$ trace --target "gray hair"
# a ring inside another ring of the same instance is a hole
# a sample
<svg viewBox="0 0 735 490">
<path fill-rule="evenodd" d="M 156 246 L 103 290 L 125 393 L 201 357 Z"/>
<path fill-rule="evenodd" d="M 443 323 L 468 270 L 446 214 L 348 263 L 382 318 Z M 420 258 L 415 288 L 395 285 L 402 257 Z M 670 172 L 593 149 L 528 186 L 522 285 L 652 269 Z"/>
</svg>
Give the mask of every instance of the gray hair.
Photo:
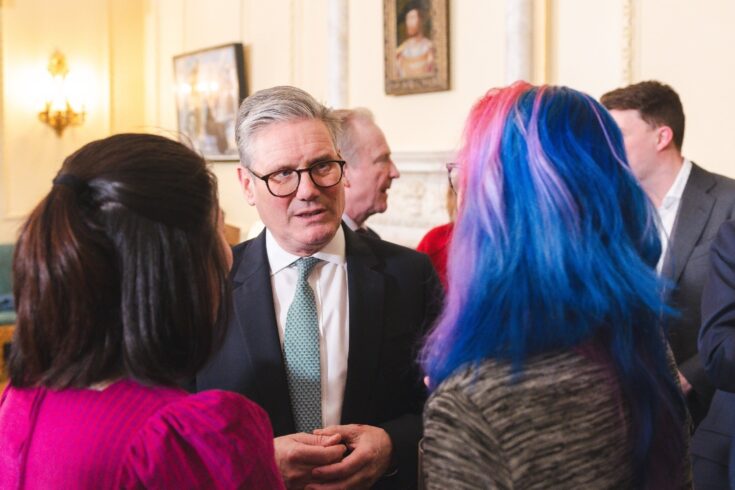
<svg viewBox="0 0 735 490">
<path fill-rule="evenodd" d="M 334 110 L 333 113 L 339 122 L 339 130 L 337 134 L 336 141 L 337 147 L 342 157 L 346 160 L 348 165 L 358 161 L 356 153 L 358 141 L 355 136 L 355 124 L 357 121 L 375 124 L 373 112 L 366 108 L 355 108 L 353 109 L 344 109 Z"/>
<path fill-rule="evenodd" d="M 236 127 L 236 140 L 240 156 L 241 163 L 244 167 L 248 167 L 252 164 L 249 152 L 250 146 L 258 131 L 267 126 L 274 123 L 313 119 L 324 123 L 336 148 L 339 125 L 337 120 L 329 109 L 315 100 L 310 94 L 298 88 L 290 86 L 278 86 L 261 90 L 247 97 L 242 103 L 239 110 Z"/>
</svg>

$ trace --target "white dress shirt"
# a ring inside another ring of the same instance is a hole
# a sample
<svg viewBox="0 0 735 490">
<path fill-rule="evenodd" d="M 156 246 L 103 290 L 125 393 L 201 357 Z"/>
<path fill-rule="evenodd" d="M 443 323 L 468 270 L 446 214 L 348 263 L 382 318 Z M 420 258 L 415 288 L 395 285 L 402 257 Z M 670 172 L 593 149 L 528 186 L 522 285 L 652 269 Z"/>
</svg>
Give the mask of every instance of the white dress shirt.
<svg viewBox="0 0 735 490">
<path fill-rule="evenodd" d="M 322 419 L 324 426 L 340 424 L 347 369 L 349 345 L 349 309 L 347 271 L 344 231 L 339 227 L 333 239 L 321 250 L 312 256 L 322 260 L 313 269 L 308 279 L 309 284 L 314 292 L 320 333 Z M 288 253 L 280 247 L 269 230 L 266 230 L 266 248 L 270 269 L 276 319 L 282 349 L 287 314 L 294 297 L 298 274 L 295 262 L 301 257 Z"/>
<path fill-rule="evenodd" d="M 669 246 L 670 239 L 676 219 L 680 205 L 682 196 L 692 168 L 692 162 L 684 158 L 682 166 L 676 178 L 661 202 L 661 206 L 657 208 L 659 219 L 659 231 L 662 248 L 660 257 L 657 266 L 657 273 L 661 273 L 666 254 Z"/>
</svg>

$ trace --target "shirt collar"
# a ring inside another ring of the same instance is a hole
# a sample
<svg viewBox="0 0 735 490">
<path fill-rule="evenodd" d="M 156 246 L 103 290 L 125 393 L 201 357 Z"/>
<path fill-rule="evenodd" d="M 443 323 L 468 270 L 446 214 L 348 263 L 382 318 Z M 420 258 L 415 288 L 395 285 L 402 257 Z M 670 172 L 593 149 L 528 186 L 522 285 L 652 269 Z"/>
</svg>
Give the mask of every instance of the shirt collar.
<svg viewBox="0 0 735 490">
<path fill-rule="evenodd" d="M 290 253 L 286 251 L 279 245 L 270 231 L 266 228 L 266 250 L 270 267 L 271 275 L 275 275 L 282 270 L 290 266 L 302 257 Z M 344 231 L 340 225 L 333 237 L 320 251 L 313 254 L 313 257 L 341 266 L 346 263 L 346 249 Z"/>
<path fill-rule="evenodd" d="M 345 213 L 344 213 L 342 217 L 342 219 L 349 228 L 353 231 L 355 231 L 363 227 L 358 226 L 356 222 Z"/>
<path fill-rule="evenodd" d="M 681 200 L 682 196 L 692 168 L 692 162 L 685 158 L 674 182 L 664 197 L 661 203 L 661 208 L 665 209 L 669 209 Z"/>
</svg>

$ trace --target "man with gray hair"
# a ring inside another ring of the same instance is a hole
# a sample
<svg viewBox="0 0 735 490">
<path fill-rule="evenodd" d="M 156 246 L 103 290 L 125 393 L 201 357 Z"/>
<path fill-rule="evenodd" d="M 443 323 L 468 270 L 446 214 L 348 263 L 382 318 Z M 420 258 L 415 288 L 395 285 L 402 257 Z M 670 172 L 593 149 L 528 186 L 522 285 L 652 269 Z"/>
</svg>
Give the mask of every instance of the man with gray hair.
<svg viewBox="0 0 735 490">
<path fill-rule="evenodd" d="M 378 234 L 364 223 L 373 214 L 386 212 L 387 208 L 388 191 L 394 178 L 400 178 L 400 173 L 391 158 L 391 152 L 381 129 L 375 124 L 373 115 L 369 110 L 362 108 L 333 111 L 340 123 L 340 130 L 337 135 L 337 145 L 340 155 L 347 162 L 345 168 L 345 211 L 342 220 L 354 231 L 378 238 Z"/>
<path fill-rule="evenodd" d="M 302 90 L 292 87 L 276 87 L 260 91 L 245 99 L 238 114 L 237 137 L 241 160 L 238 176 L 248 203 L 256 207 L 266 228 L 259 236 L 235 247 L 231 274 L 234 306 L 223 345 L 196 380 L 197 389 L 227 389 L 246 395 L 267 410 L 273 427 L 276 460 L 288 488 L 383 488 L 408 489 L 416 487 L 418 441 L 422 432 L 421 414 L 426 395 L 415 360 L 417 343 L 437 316 L 440 303 L 440 287 L 431 263 L 425 255 L 381 240 L 367 240 L 341 225 L 345 199 L 342 161 L 336 147 L 337 121 L 332 113 Z"/>
</svg>

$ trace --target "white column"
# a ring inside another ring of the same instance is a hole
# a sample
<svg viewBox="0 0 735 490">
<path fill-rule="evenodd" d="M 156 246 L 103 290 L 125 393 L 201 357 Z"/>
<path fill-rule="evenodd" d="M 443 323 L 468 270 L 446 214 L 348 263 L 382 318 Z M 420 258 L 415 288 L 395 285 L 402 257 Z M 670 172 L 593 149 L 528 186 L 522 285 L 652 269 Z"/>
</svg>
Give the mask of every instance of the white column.
<svg viewBox="0 0 735 490">
<path fill-rule="evenodd" d="M 327 101 L 328 105 L 334 108 L 346 108 L 348 103 L 348 26 L 349 22 L 348 9 L 348 0 L 328 0 L 328 84 Z"/>
<path fill-rule="evenodd" d="M 532 76 L 533 58 L 532 42 L 533 10 L 532 0 L 506 0 L 506 58 L 505 62 L 506 74 L 506 83 L 511 83 L 517 80 L 531 81 Z"/>
</svg>

